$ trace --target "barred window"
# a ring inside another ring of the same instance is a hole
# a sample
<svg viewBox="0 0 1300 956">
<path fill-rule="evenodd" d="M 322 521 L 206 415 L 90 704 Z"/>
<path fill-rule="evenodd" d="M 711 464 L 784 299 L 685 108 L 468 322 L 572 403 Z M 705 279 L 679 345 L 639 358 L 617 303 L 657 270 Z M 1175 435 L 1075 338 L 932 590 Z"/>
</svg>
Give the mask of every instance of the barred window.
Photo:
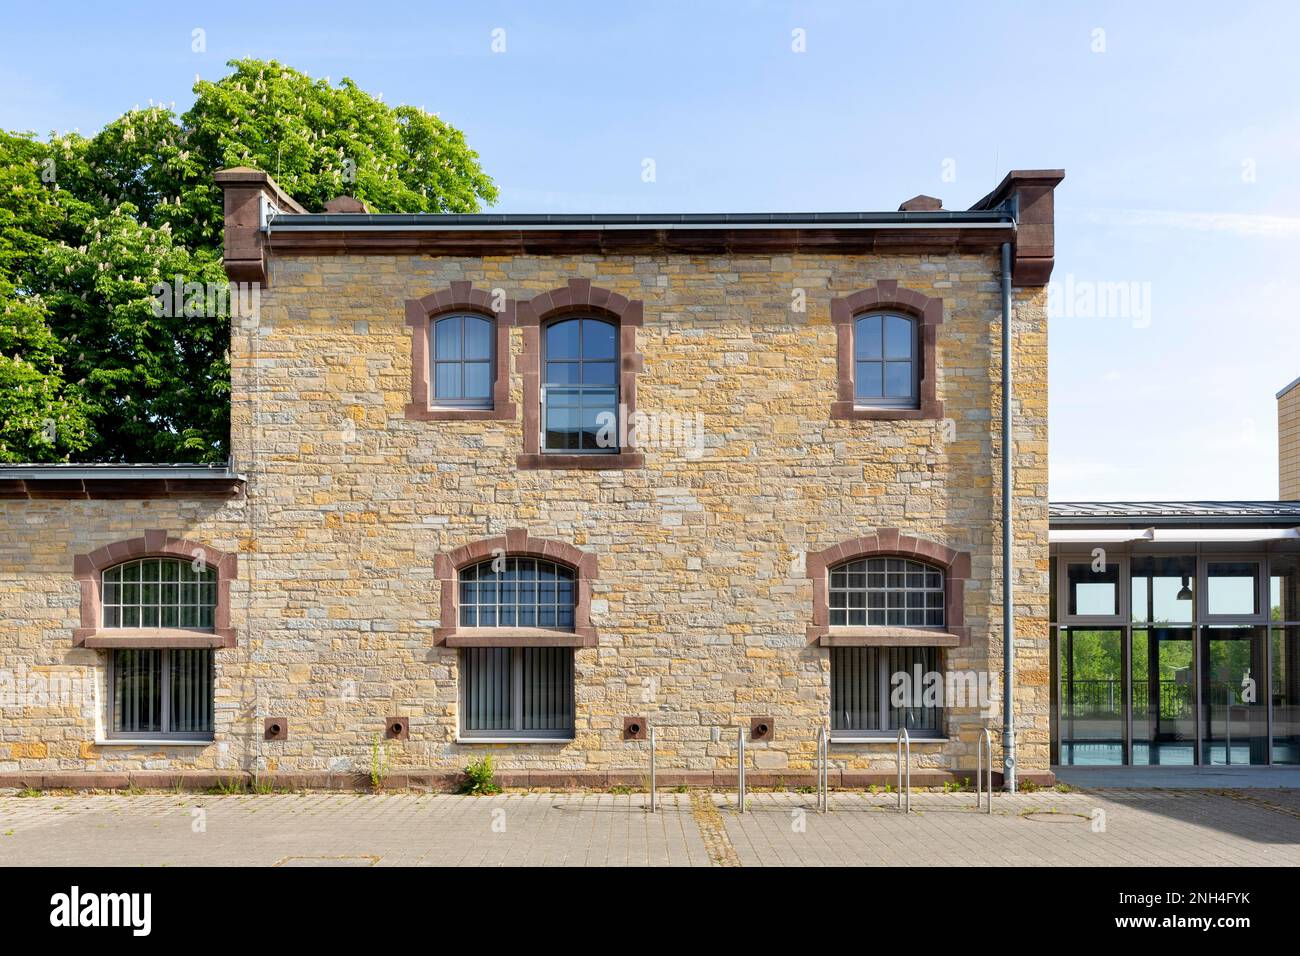
<svg viewBox="0 0 1300 956">
<path fill-rule="evenodd" d="M 531 627 L 573 630 L 576 598 L 575 573 L 571 568 L 550 561 L 521 557 L 506 557 L 488 560 L 462 570 L 459 575 L 460 599 L 460 627 Z"/>
<path fill-rule="evenodd" d="M 829 604 L 829 622 L 831 626 L 882 626 L 943 627 L 945 623 L 945 592 L 943 571 L 909 559 L 877 557 L 850 561 L 830 569 Z"/>
<path fill-rule="evenodd" d="M 214 687 L 214 655 L 211 649 L 118 649 L 110 652 L 111 709 L 108 736 L 115 737 L 202 740 L 211 738 L 213 733 Z"/>
<path fill-rule="evenodd" d="M 944 680 L 939 649 L 934 647 L 831 647 L 831 704 L 832 732 L 893 735 L 905 726 L 912 737 L 938 737 L 944 734 Z"/>
<path fill-rule="evenodd" d="M 461 737 L 507 737 L 548 739 L 569 739 L 574 733 L 573 649 L 564 647 L 485 647 L 463 649 L 461 659 L 462 705 Z"/>
<path fill-rule="evenodd" d="M 102 580 L 103 628 L 170 628 L 213 629 L 217 598 L 217 573 L 214 567 L 204 565 L 197 571 L 192 562 L 167 558 L 148 558 L 128 562 L 103 571 Z"/>
</svg>

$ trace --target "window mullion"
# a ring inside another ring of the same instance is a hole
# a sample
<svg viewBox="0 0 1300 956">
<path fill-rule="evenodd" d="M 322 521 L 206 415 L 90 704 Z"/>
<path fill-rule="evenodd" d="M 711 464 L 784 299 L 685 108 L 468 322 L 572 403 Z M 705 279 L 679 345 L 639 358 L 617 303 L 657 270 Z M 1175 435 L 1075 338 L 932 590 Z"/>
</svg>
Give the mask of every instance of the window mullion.
<svg viewBox="0 0 1300 956">
<path fill-rule="evenodd" d="M 523 647 L 514 647 L 511 652 L 511 662 L 512 678 L 511 682 L 512 704 L 512 710 L 511 729 L 516 732 L 522 732 L 524 723 L 523 718 Z"/>
<path fill-rule="evenodd" d="M 171 663 L 170 659 L 171 651 L 164 648 L 160 653 L 159 657 L 161 673 L 159 684 L 161 690 L 160 713 L 160 720 L 159 724 L 161 732 L 166 734 L 171 732 L 171 718 L 170 709 L 171 689 L 170 685 L 171 679 Z"/>
</svg>

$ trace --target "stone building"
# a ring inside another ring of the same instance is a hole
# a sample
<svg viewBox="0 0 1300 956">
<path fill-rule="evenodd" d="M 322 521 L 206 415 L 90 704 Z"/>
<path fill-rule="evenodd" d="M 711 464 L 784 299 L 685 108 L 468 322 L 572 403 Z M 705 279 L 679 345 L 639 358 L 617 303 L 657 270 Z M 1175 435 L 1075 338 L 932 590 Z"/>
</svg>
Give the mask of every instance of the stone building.
<svg viewBox="0 0 1300 956">
<path fill-rule="evenodd" d="M 220 172 L 226 212 L 226 265 L 239 309 L 231 328 L 233 458 L 229 466 L 23 466 L 0 469 L 0 697 L 0 783 L 117 785 L 254 772 L 325 784 L 353 783 L 378 760 L 393 776 L 447 782 L 470 760 L 489 751 L 506 783 L 640 781 L 647 747 L 624 732 L 629 716 L 655 726 L 661 782 L 732 779 L 739 731 L 747 740 L 752 782 L 809 780 L 821 727 L 829 727 L 837 783 L 892 779 L 897 729 L 907 727 L 920 780 L 972 775 L 981 730 L 994 730 L 995 763 L 1002 763 L 1002 249 L 1012 249 L 1014 731 L 1020 775 L 1050 780 L 1048 471 L 1046 282 L 1052 270 L 1054 170 L 1014 172 L 969 211 L 950 211 L 922 196 L 889 213 L 670 216 L 373 215 L 346 199 L 309 214 L 259 170 Z"/>
</svg>

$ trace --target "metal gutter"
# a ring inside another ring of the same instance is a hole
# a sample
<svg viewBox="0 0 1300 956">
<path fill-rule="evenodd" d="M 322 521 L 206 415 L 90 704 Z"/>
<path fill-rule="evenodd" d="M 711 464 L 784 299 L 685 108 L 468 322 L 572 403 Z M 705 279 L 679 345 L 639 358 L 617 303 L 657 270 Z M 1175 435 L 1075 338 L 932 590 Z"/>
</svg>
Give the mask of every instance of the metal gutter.
<svg viewBox="0 0 1300 956">
<path fill-rule="evenodd" d="M 271 217 L 265 228 L 268 233 L 278 231 L 481 231 L 652 230 L 656 231 L 737 229 L 794 230 L 819 229 L 932 229 L 936 227 L 970 229 L 1003 229 L 1015 223 L 1007 212 L 942 211 L 938 212 L 858 213 L 651 214 L 578 215 L 528 214 L 512 215 L 492 214 L 281 214 Z"/>
</svg>

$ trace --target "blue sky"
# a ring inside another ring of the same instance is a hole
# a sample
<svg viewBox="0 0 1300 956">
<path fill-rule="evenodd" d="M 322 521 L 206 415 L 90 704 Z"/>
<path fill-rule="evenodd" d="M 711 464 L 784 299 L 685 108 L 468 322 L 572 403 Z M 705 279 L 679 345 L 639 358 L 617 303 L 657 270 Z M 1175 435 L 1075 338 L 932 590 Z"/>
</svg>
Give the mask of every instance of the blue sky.
<svg viewBox="0 0 1300 956">
<path fill-rule="evenodd" d="M 388 102 L 421 104 L 461 128 L 502 190 L 499 211 L 888 210 L 918 192 L 941 196 L 947 208 L 967 208 L 1012 168 L 1065 167 L 1068 178 L 1058 191 L 1056 280 L 1070 283 L 1070 304 L 1050 324 L 1051 492 L 1053 499 L 1277 497 L 1275 392 L 1300 374 L 1300 276 L 1300 58 L 1294 54 L 1300 6 L 1287 3 L 712 3 L 318 3 L 299 4 L 131 5 L 0 3 L 7 34 L 0 69 L 0 124 L 9 129 L 94 129 L 148 99 L 188 107 L 194 75 L 218 78 L 232 56 L 275 58 L 315 76 L 350 77 Z M 1079 294 L 1116 282 L 1135 293 L 1130 305 L 1090 316 Z M 645 158 L 655 161 L 656 182 L 641 181 Z M 204 30 L 206 52 L 191 51 L 194 29 Z M 505 53 L 491 52 L 496 29 L 505 30 Z M 805 31 L 806 52 L 791 50 L 795 29 Z"/>
</svg>

